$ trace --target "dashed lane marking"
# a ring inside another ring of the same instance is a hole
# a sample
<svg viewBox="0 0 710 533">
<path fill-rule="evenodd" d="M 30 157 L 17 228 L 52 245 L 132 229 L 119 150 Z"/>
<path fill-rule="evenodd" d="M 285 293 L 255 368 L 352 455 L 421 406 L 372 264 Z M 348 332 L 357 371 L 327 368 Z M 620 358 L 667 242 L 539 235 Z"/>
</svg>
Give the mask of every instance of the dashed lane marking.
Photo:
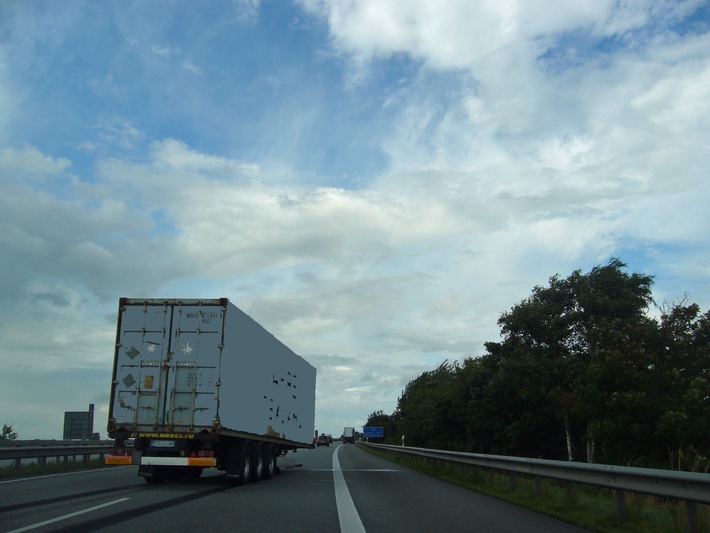
<svg viewBox="0 0 710 533">
<path fill-rule="evenodd" d="M 109 502 L 71 513 L 24 527 L 6 532 L 7 533 L 19 533 L 32 530 L 47 525 L 61 521 L 84 514 L 129 500 L 131 498 L 121 498 Z"/>
</svg>

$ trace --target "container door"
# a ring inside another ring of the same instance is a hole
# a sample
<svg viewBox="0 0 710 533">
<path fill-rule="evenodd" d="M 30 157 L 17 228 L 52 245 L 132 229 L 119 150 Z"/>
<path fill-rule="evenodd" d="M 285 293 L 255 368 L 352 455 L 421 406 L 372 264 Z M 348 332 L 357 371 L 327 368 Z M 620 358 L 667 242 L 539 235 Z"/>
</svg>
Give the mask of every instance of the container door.
<svg viewBox="0 0 710 533">
<path fill-rule="evenodd" d="M 119 336 L 120 342 L 116 349 L 117 364 L 116 373 L 116 393 L 112 412 L 118 424 L 128 424 L 140 429 L 148 430 L 157 428 L 161 421 L 164 411 L 167 371 L 167 363 L 170 359 L 169 333 L 170 329 L 171 311 L 169 305 L 129 305 L 121 310 L 121 315 Z"/>
<path fill-rule="evenodd" d="M 173 320 L 173 340 L 175 353 L 171 375 L 168 379 L 170 384 L 169 398 L 171 415 L 170 424 L 173 429 L 191 429 L 197 426 L 211 426 L 216 419 L 217 405 L 217 387 L 224 315 L 222 306 L 183 306 L 175 309 Z"/>
</svg>

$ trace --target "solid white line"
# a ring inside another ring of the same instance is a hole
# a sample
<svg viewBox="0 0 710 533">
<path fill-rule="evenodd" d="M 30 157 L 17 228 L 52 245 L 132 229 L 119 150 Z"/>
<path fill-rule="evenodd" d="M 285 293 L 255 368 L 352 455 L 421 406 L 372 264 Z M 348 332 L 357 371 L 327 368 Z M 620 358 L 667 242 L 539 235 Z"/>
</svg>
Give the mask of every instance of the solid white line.
<svg viewBox="0 0 710 533">
<path fill-rule="evenodd" d="M 344 469 L 346 470 L 341 469 L 342 472 L 386 472 L 398 472 L 401 470 L 391 469 Z M 329 469 L 323 468 L 325 469 L 312 469 L 308 471 L 314 472 L 329 471 L 333 471 L 333 468 Z"/>
<path fill-rule="evenodd" d="M 338 445 L 333 454 L 333 471 L 336 501 L 337 510 L 339 519 L 341 533 L 365 533 L 365 530 L 353 502 L 343 475 L 338 458 L 338 451 L 342 445 Z"/>
<path fill-rule="evenodd" d="M 129 500 L 131 498 L 121 498 L 116 500 L 99 505 L 79 511 L 31 525 L 10 531 L 5 533 L 19 533 L 27 531 L 64 520 L 96 510 Z"/>
</svg>

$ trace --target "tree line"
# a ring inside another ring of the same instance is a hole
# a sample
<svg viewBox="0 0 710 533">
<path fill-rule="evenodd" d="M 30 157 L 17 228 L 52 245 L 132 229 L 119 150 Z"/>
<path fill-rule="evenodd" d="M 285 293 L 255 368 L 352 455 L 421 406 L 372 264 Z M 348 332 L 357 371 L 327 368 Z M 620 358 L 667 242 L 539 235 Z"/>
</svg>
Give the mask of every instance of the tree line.
<svg viewBox="0 0 710 533">
<path fill-rule="evenodd" d="M 584 274 L 579 269 L 566 278 L 552 276 L 547 286 L 535 286 L 531 295 L 500 315 L 501 342 L 487 342 L 484 355 L 457 362 L 446 362 L 412 380 L 405 387 L 392 414 L 376 411 L 369 415 L 366 426 L 383 426 L 386 443 L 399 444 L 404 434 L 407 445 L 481 453 L 594 462 L 623 465 L 708 471 L 710 462 L 710 312 L 702 314 L 699 305 L 683 300 L 661 306 L 659 317 L 651 317 L 653 276 L 626 272 L 626 264 L 614 258 L 608 264 L 597 266 Z"/>
</svg>

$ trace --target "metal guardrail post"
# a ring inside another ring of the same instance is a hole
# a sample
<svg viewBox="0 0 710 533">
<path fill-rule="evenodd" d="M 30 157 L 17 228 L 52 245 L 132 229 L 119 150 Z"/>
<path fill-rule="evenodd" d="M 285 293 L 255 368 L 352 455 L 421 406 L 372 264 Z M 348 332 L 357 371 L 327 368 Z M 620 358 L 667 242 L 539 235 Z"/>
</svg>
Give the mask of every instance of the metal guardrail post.
<svg viewBox="0 0 710 533">
<path fill-rule="evenodd" d="M 690 533 L 698 533 L 699 529 L 698 517 L 697 512 L 697 503 L 690 501 L 688 501 L 687 504 L 688 521 L 689 529 Z"/>
<path fill-rule="evenodd" d="M 509 472 L 509 489 L 512 491 L 516 490 L 517 487 L 516 476 L 515 472 L 510 471 L 512 472 Z"/>
<path fill-rule="evenodd" d="M 570 502 L 577 502 L 577 483 L 573 481 L 568 483 L 568 485 L 567 496 Z"/>
<path fill-rule="evenodd" d="M 626 522 L 626 512 L 625 493 L 623 490 L 617 489 L 616 492 L 617 514 L 617 521 L 621 526 Z"/>
</svg>

